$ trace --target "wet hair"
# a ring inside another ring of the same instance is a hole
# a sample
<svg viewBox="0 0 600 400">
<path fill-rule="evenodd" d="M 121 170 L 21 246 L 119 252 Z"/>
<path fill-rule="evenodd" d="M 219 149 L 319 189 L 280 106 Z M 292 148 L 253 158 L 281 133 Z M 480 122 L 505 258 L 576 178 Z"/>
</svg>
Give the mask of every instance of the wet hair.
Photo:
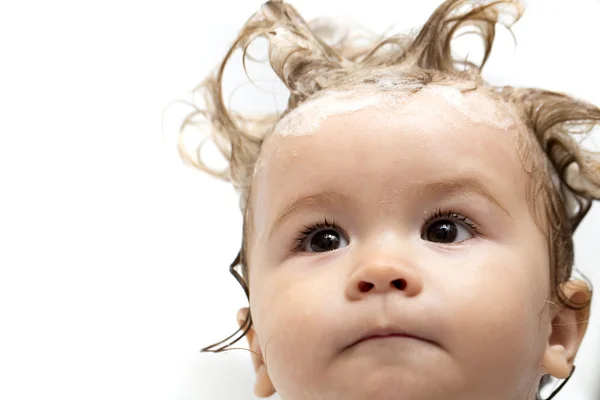
<svg viewBox="0 0 600 400">
<path fill-rule="evenodd" d="M 291 5 L 278 0 L 267 2 L 247 21 L 217 69 L 194 90 L 202 94 L 204 104 L 196 107 L 183 123 L 182 130 L 189 126 L 200 126 L 229 163 L 225 170 L 213 170 L 202 159 L 199 146 L 196 159 L 188 154 L 182 141 L 179 148 L 181 157 L 187 162 L 212 175 L 231 182 L 240 195 L 240 206 L 244 219 L 242 247 L 230 269 L 249 297 L 248 250 L 249 236 L 252 229 L 252 181 L 255 166 L 263 144 L 280 120 L 303 103 L 327 91 L 367 88 L 417 91 L 430 84 L 445 84 L 470 83 L 472 89 L 481 87 L 496 101 L 510 104 L 527 130 L 519 139 L 519 154 L 529 179 L 527 195 L 531 213 L 547 240 L 550 264 L 550 298 L 572 309 L 585 309 L 591 302 L 573 303 L 559 290 L 560 284 L 569 280 L 573 272 L 574 256 L 573 233 L 589 210 L 593 200 L 600 199 L 600 154 L 584 149 L 582 143 L 600 123 L 600 109 L 594 105 L 562 93 L 533 88 L 495 87 L 482 80 L 481 72 L 490 54 L 497 24 L 503 24 L 509 29 L 522 16 L 523 8 L 518 1 L 486 1 L 448 0 L 438 7 L 418 32 L 381 37 L 373 34 L 358 33 L 331 21 L 325 23 L 321 19 L 308 24 Z M 237 49 L 243 52 L 244 69 L 248 46 L 259 37 L 269 42 L 268 59 L 271 67 L 290 93 L 286 110 L 282 114 L 246 115 L 227 108 L 224 101 L 222 83 L 225 68 Z M 480 63 L 454 57 L 451 46 L 453 39 L 465 32 L 479 34 L 485 47 Z M 202 350 L 217 352 L 225 350 L 244 336 L 253 323 L 249 313 L 243 326 L 232 336 Z M 236 270 L 237 264 L 242 266 L 241 276 Z"/>
</svg>

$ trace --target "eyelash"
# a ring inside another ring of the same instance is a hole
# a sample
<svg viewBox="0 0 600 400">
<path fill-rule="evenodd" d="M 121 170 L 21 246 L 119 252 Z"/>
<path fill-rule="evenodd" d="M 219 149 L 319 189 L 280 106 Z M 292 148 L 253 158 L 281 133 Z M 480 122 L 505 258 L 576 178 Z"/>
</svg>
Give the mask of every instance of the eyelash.
<svg viewBox="0 0 600 400">
<path fill-rule="evenodd" d="M 437 220 L 449 219 L 459 221 L 465 225 L 471 230 L 473 234 L 478 235 L 482 234 L 479 228 L 479 225 L 470 219 L 463 215 L 454 211 L 449 209 L 445 210 L 438 208 L 432 215 L 424 219 L 424 226 L 428 227 Z"/>
<path fill-rule="evenodd" d="M 428 228 L 432 223 L 438 220 L 448 219 L 451 220 L 459 221 L 469 228 L 474 235 L 482 235 L 478 224 L 461 214 L 449 209 L 445 210 L 439 208 L 431 215 L 423 219 L 424 223 L 423 224 L 424 229 Z M 324 228 L 337 230 L 339 232 L 345 232 L 333 221 L 328 221 L 326 217 L 324 220 L 309 226 L 303 225 L 305 230 L 301 231 L 299 235 L 295 240 L 294 252 L 301 252 L 305 241 L 312 233 Z"/>
</svg>

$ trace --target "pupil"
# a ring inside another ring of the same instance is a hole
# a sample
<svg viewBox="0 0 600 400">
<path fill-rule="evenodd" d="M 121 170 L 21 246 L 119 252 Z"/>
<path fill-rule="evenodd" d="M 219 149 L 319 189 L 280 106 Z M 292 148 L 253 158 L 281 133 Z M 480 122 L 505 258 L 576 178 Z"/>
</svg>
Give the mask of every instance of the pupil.
<svg viewBox="0 0 600 400">
<path fill-rule="evenodd" d="M 316 252 L 323 251 L 329 251 L 334 250 L 338 248 L 340 243 L 340 239 L 335 231 L 328 230 L 320 232 L 314 235 L 311 241 L 311 249 Z"/>
<path fill-rule="evenodd" d="M 456 226 L 453 222 L 445 220 L 441 220 L 434 223 L 428 228 L 427 236 L 429 240 L 435 242 L 450 243 L 454 242 L 457 236 L 457 230 Z"/>
</svg>

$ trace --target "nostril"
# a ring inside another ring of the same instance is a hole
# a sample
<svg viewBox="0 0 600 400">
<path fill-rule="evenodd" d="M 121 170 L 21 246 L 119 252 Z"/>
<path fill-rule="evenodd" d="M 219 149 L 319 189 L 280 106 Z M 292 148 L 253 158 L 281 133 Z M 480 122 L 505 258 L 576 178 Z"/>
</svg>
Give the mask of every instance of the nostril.
<svg viewBox="0 0 600 400">
<path fill-rule="evenodd" d="M 400 290 L 404 290 L 406 287 L 406 281 L 403 279 L 397 279 L 393 281 L 392 280 L 392 285 L 398 289 Z"/>
<path fill-rule="evenodd" d="M 371 283 L 363 281 L 360 281 L 358 285 L 359 291 L 363 293 L 366 292 L 367 292 L 372 289 L 374 285 Z"/>
</svg>

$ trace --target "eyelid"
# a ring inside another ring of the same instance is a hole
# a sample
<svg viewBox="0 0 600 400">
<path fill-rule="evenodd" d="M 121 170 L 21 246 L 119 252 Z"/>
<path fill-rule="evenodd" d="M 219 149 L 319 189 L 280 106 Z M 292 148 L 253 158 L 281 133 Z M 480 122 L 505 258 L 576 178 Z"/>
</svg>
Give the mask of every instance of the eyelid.
<svg viewBox="0 0 600 400">
<path fill-rule="evenodd" d="M 439 208 L 433 215 L 426 219 L 426 223 L 429 224 L 437 220 L 444 219 L 450 219 L 457 220 L 464 223 L 469 227 L 473 229 L 478 229 L 479 225 L 471 219 L 460 213 L 448 210 L 449 211 L 443 211 Z"/>
</svg>

